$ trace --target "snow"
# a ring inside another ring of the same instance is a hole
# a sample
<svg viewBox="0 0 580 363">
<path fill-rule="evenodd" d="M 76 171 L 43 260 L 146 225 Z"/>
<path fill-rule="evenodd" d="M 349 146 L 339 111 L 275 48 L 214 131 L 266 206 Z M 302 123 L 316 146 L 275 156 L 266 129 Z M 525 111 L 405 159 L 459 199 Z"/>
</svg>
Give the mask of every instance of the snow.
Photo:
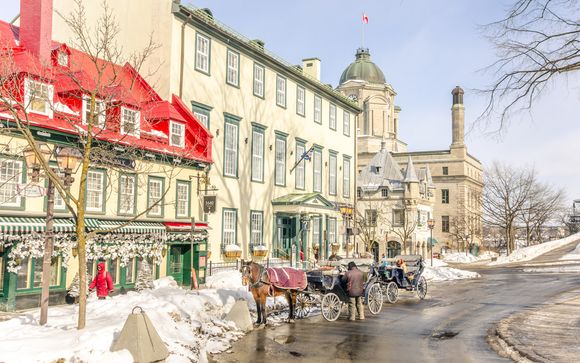
<svg viewBox="0 0 580 363">
<path fill-rule="evenodd" d="M 423 275 L 427 281 L 431 281 L 435 282 L 444 281 L 454 280 L 467 279 L 479 278 L 481 276 L 478 273 L 449 267 L 443 265 L 435 266 L 435 258 L 433 267 L 427 265 L 423 273 Z M 444 264 L 442 261 L 439 263 Z"/>
<path fill-rule="evenodd" d="M 487 251 L 482 253 L 477 256 L 472 255 L 471 253 L 467 254 L 463 252 L 448 253 L 443 256 L 443 260 L 449 263 L 463 263 L 461 264 L 480 262 L 486 260 L 491 260 L 492 257 L 496 257 L 499 255 L 496 253 L 491 251 Z"/>
<path fill-rule="evenodd" d="M 226 252 L 241 251 L 241 247 L 235 244 L 230 244 L 226 245 L 224 249 L 225 249 Z"/>
<path fill-rule="evenodd" d="M 114 339 L 120 332 L 127 317 L 135 306 L 140 306 L 146 312 L 171 354 L 165 362 L 172 363 L 196 361 L 207 362 L 207 353 L 217 353 L 229 349 L 231 341 L 235 341 L 243 335 L 232 322 L 223 320 L 223 316 L 229 311 L 237 299 L 246 299 L 253 305 L 253 300 L 245 287 L 241 285 L 241 274 L 236 271 L 228 271 L 207 278 L 207 288 L 199 291 L 186 290 L 178 287 L 172 277 L 166 277 L 155 281 L 153 289 L 147 289 L 140 292 L 131 292 L 104 300 L 97 300 L 94 295 L 88 298 L 86 328 L 80 331 L 76 330 L 78 305 L 50 306 L 48 322 L 45 326 L 38 326 L 39 310 L 35 309 L 10 320 L 0 322 L 0 361 L 5 363 L 14 362 L 53 362 L 61 358 L 66 362 L 133 362 L 129 351 L 109 352 Z"/>
<path fill-rule="evenodd" d="M 560 259 L 562 260 L 580 260 L 580 242 L 573 251 L 565 255 Z"/>
<path fill-rule="evenodd" d="M 580 239 L 580 232 L 561 239 L 547 242 L 532 246 L 520 248 L 515 251 L 508 256 L 501 256 L 495 261 L 488 264 L 490 266 L 507 264 L 515 262 L 528 261 L 546 253 Z"/>
<path fill-rule="evenodd" d="M 574 266 L 560 266 L 533 268 L 524 268 L 523 271 L 529 273 L 575 273 L 580 272 L 580 266 L 576 265 L 572 265 Z"/>
</svg>

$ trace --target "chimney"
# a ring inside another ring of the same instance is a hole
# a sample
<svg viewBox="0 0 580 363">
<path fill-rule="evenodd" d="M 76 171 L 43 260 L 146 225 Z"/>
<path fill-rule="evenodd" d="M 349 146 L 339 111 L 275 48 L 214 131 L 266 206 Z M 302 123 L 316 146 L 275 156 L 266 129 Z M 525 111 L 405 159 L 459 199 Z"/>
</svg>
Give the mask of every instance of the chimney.
<svg viewBox="0 0 580 363">
<path fill-rule="evenodd" d="M 465 109 L 463 103 L 463 98 L 464 92 L 462 88 L 457 85 L 452 91 L 453 104 L 452 105 L 452 141 L 451 148 L 458 148 L 465 147 L 464 138 L 464 115 Z"/>
<path fill-rule="evenodd" d="M 320 59 L 316 58 L 306 58 L 308 59 L 303 59 L 303 63 L 302 70 L 303 68 L 303 73 L 317 80 L 318 81 L 320 81 L 320 69 L 321 63 Z"/>
<path fill-rule="evenodd" d="M 20 45 L 37 57 L 44 64 L 49 65 L 51 53 L 52 29 L 53 0 L 20 0 Z"/>
</svg>

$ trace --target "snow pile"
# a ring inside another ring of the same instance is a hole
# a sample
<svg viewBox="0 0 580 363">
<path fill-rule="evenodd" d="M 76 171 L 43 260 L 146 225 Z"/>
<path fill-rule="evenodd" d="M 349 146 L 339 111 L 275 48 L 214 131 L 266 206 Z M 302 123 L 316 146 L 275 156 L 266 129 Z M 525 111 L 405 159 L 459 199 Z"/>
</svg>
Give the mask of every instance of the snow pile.
<svg viewBox="0 0 580 363">
<path fill-rule="evenodd" d="M 565 255 L 560 259 L 562 260 L 580 260 L 580 242 L 573 251 Z"/>
<path fill-rule="evenodd" d="M 435 267 L 435 258 L 434 261 L 434 268 L 427 265 L 422 275 L 429 281 L 437 282 L 438 281 L 443 281 L 465 279 L 479 278 L 480 276 L 478 273 L 469 271 L 462 270 L 444 266 Z"/>
<path fill-rule="evenodd" d="M 559 240 L 555 240 L 528 247 L 520 248 L 515 251 L 508 256 L 501 256 L 495 261 L 488 264 L 490 266 L 531 260 L 541 255 L 563 246 L 578 240 L 580 240 L 580 232 Z"/>
<path fill-rule="evenodd" d="M 449 263 L 463 263 L 461 264 L 480 262 L 486 260 L 491 260 L 492 257 L 496 257 L 499 255 L 495 252 L 490 251 L 486 251 L 476 256 L 472 255 L 471 253 L 467 254 L 463 252 L 446 253 L 443 257 L 444 260 Z"/>
<path fill-rule="evenodd" d="M 133 307 L 140 306 L 149 317 L 170 352 L 168 363 L 199 361 L 207 361 L 207 354 L 222 352 L 230 347 L 230 342 L 239 339 L 243 334 L 230 322 L 222 319 L 238 298 L 247 299 L 250 304 L 254 304 L 246 286 L 242 286 L 240 272 L 230 271 L 208 277 L 207 286 L 214 287 L 198 291 L 186 290 L 178 287 L 172 277 L 166 277 L 154 282 L 154 289 L 146 289 L 140 292 L 131 292 L 105 300 L 97 300 L 94 295 L 88 298 L 86 328 L 80 331 L 76 330 L 78 311 L 78 305 L 49 307 L 48 323 L 42 327 L 38 325 L 39 309 L 13 319 L 0 323 L 0 362 L 54 362 L 61 358 L 66 362 L 133 362 L 132 356 L 127 351 L 113 352 L 109 351 L 114 339 L 120 332 Z"/>
</svg>

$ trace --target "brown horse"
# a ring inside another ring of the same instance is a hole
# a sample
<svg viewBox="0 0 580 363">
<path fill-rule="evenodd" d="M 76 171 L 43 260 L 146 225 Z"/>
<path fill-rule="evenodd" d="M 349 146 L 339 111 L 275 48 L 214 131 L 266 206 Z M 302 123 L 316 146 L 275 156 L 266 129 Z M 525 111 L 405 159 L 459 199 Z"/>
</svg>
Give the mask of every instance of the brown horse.
<svg viewBox="0 0 580 363">
<path fill-rule="evenodd" d="M 240 272 L 242 273 L 242 284 L 249 287 L 256 303 L 257 313 L 257 319 L 256 324 L 266 324 L 267 317 L 266 304 L 266 298 L 269 296 L 285 296 L 288 302 L 290 310 L 288 322 L 294 322 L 294 307 L 296 303 L 296 299 L 297 291 L 295 290 L 278 288 L 270 283 L 269 277 L 265 268 L 261 265 L 252 261 L 242 261 Z"/>
</svg>

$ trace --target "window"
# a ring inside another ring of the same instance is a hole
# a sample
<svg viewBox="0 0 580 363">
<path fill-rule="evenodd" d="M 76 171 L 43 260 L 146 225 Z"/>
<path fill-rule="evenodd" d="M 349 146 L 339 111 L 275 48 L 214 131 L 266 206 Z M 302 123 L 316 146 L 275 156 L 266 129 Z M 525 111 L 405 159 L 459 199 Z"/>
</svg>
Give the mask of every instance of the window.
<svg viewBox="0 0 580 363">
<path fill-rule="evenodd" d="M 264 181 L 264 133 L 263 129 L 257 128 L 254 127 L 252 131 L 252 170 L 251 181 L 262 182 Z"/>
<path fill-rule="evenodd" d="M 314 98 L 314 122 L 319 123 L 317 124 L 322 124 L 322 101 L 321 97 L 315 95 Z"/>
<path fill-rule="evenodd" d="M 344 111 L 343 114 L 343 135 L 348 136 L 350 136 L 350 113 L 346 111 Z"/>
<path fill-rule="evenodd" d="M 140 112 L 135 110 L 129 109 L 121 106 L 121 133 L 134 136 L 139 138 L 140 132 Z"/>
<path fill-rule="evenodd" d="M 286 182 L 286 139 L 281 137 L 282 136 L 277 136 L 275 146 L 275 185 L 281 186 L 285 186 Z"/>
<path fill-rule="evenodd" d="M 448 172 L 448 167 L 442 167 L 442 174 L 445 175 L 449 175 Z"/>
<path fill-rule="evenodd" d="M 313 246 L 319 246 L 321 241 L 320 234 L 320 217 L 313 217 L 312 220 L 312 228 L 313 238 L 312 242 Z"/>
<path fill-rule="evenodd" d="M 449 190 L 447 189 L 442 189 L 442 204 L 449 204 Z"/>
<path fill-rule="evenodd" d="M 239 85 L 239 68 L 240 62 L 239 53 L 233 51 L 229 49 L 227 51 L 227 64 L 226 83 L 238 87 Z"/>
<path fill-rule="evenodd" d="M 57 61 L 58 65 L 62 66 L 67 67 L 69 63 L 69 56 L 66 52 L 62 51 L 58 51 L 57 54 Z"/>
<path fill-rule="evenodd" d="M 334 218 L 328 218 L 328 224 L 327 228 L 328 236 L 328 242 L 331 244 L 335 244 L 337 241 L 336 236 L 337 230 L 337 226 L 336 219 Z"/>
<path fill-rule="evenodd" d="M 104 129 L 106 125 L 106 109 L 105 102 L 101 100 L 95 99 L 94 103 L 93 118 L 93 126 L 96 126 L 102 129 Z M 87 124 L 91 114 L 91 99 L 84 97 L 82 106 L 83 108 L 82 118 L 83 116 L 82 123 L 86 125 Z"/>
<path fill-rule="evenodd" d="M 162 199 L 164 187 L 164 179 L 156 177 L 149 177 L 148 182 L 148 200 L 147 205 L 149 209 L 148 216 L 163 216 L 163 201 Z"/>
<path fill-rule="evenodd" d="M 18 193 L 18 187 L 23 181 L 23 162 L 18 160 L 2 159 L 0 162 L 0 207 L 22 207 L 22 201 L 21 197 Z"/>
<path fill-rule="evenodd" d="M 371 209 L 367 209 L 369 210 L 365 210 L 365 217 L 366 225 L 369 226 L 376 226 L 378 217 L 377 210 Z"/>
<path fill-rule="evenodd" d="M 38 288 L 42 287 L 42 278 L 43 262 L 43 258 L 42 257 L 38 258 L 34 258 L 33 283 L 32 288 Z M 59 282 L 59 258 L 53 258 L 51 261 L 51 269 L 50 282 L 50 286 L 56 286 L 60 285 Z"/>
<path fill-rule="evenodd" d="M 276 103 L 277 105 L 282 107 L 286 107 L 286 80 L 283 76 L 277 75 L 276 82 Z"/>
<path fill-rule="evenodd" d="M 337 115 L 336 105 L 332 104 L 330 104 L 329 107 L 329 128 L 333 130 L 336 130 L 337 127 L 336 122 L 336 113 Z"/>
<path fill-rule="evenodd" d="M 135 274 L 136 268 L 136 258 L 131 258 L 128 262 L 125 268 L 125 282 L 128 283 L 135 283 L 136 279 L 136 272 Z"/>
<path fill-rule="evenodd" d="M 222 227 L 223 229 L 222 240 L 224 246 L 229 245 L 237 244 L 237 227 L 236 229 L 237 223 L 237 210 L 233 209 L 223 209 L 223 223 Z"/>
<path fill-rule="evenodd" d="M 48 116 L 52 117 L 52 111 L 51 107 L 53 95 L 53 86 L 48 84 L 35 81 L 30 79 L 26 79 L 25 84 L 25 107 L 27 111 L 48 115 Z"/>
<path fill-rule="evenodd" d="M 104 208 L 105 174 L 103 171 L 89 170 L 87 174 L 86 187 L 86 212 L 104 212 Z"/>
<path fill-rule="evenodd" d="M 107 261 L 107 270 L 110 275 L 114 285 L 119 284 L 119 276 L 120 264 L 120 260 L 119 258 L 115 258 Z"/>
<path fill-rule="evenodd" d="M 337 155 L 333 153 L 329 153 L 329 175 L 328 179 L 329 187 L 328 185 L 330 195 L 336 195 L 337 193 Z"/>
<path fill-rule="evenodd" d="M 350 159 L 345 157 L 343 160 L 343 197 L 348 198 L 350 198 Z"/>
<path fill-rule="evenodd" d="M 171 132 L 170 140 L 170 144 L 171 146 L 175 146 L 183 148 L 185 145 L 185 124 L 177 122 L 171 121 L 170 122 L 170 134 Z"/>
<path fill-rule="evenodd" d="M 393 210 L 393 226 L 403 226 L 405 222 L 405 217 L 404 210 Z"/>
<path fill-rule="evenodd" d="M 26 257 L 21 260 L 20 264 L 20 268 L 17 273 L 17 289 L 41 288 L 42 284 L 42 280 L 43 258 L 32 258 Z M 60 258 L 54 258 L 51 262 L 51 275 L 50 286 L 60 286 L 60 267 L 61 263 Z"/>
<path fill-rule="evenodd" d="M 264 92 L 265 86 L 264 88 L 265 76 L 265 70 L 264 66 L 258 64 L 254 64 L 254 72 L 253 91 L 254 95 L 258 97 L 264 98 Z"/>
<path fill-rule="evenodd" d="M 295 184 L 296 189 L 301 189 L 302 191 L 305 187 L 305 158 L 302 158 L 305 152 L 305 144 L 301 142 L 296 142 L 296 160 L 297 164 L 295 170 Z"/>
<path fill-rule="evenodd" d="M 253 246 L 263 245 L 263 212 L 257 211 L 252 211 L 250 214 L 251 226 L 250 245 Z"/>
<path fill-rule="evenodd" d="M 30 287 L 29 274 L 29 269 L 30 261 L 28 257 L 21 259 L 20 266 L 19 264 L 20 268 L 17 272 L 17 289 L 26 289 Z"/>
<path fill-rule="evenodd" d="M 297 86 L 296 102 L 296 112 L 298 115 L 305 116 L 305 90 L 302 86 Z"/>
<path fill-rule="evenodd" d="M 136 175 L 121 174 L 119 178 L 119 203 L 118 214 L 135 214 L 136 190 Z"/>
<path fill-rule="evenodd" d="M 209 38 L 201 34 L 197 33 L 196 36 L 196 50 L 195 65 L 195 69 L 204 73 L 209 73 L 210 69 L 210 49 L 211 43 Z"/>
<path fill-rule="evenodd" d="M 322 192 L 322 159 L 321 150 L 314 150 L 313 157 L 313 191 L 316 192 Z"/>
<path fill-rule="evenodd" d="M 189 217 L 190 211 L 190 204 L 189 200 L 190 196 L 190 183 L 182 181 L 177 181 L 176 186 L 176 217 Z"/>
<path fill-rule="evenodd" d="M 224 146 L 224 176 L 237 177 L 238 165 L 238 139 L 239 125 L 236 123 L 226 121 L 225 125 Z"/>
<path fill-rule="evenodd" d="M 192 101 L 192 111 L 196 119 L 201 123 L 209 130 L 210 126 L 210 113 L 213 108 L 209 106 Z"/>
<path fill-rule="evenodd" d="M 442 232 L 448 233 L 450 230 L 449 216 L 443 216 L 441 217 L 442 219 L 441 224 Z"/>
<path fill-rule="evenodd" d="M 381 191 L 381 197 L 384 198 L 388 198 L 389 195 L 388 188 L 382 188 Z"/>
</svg>

